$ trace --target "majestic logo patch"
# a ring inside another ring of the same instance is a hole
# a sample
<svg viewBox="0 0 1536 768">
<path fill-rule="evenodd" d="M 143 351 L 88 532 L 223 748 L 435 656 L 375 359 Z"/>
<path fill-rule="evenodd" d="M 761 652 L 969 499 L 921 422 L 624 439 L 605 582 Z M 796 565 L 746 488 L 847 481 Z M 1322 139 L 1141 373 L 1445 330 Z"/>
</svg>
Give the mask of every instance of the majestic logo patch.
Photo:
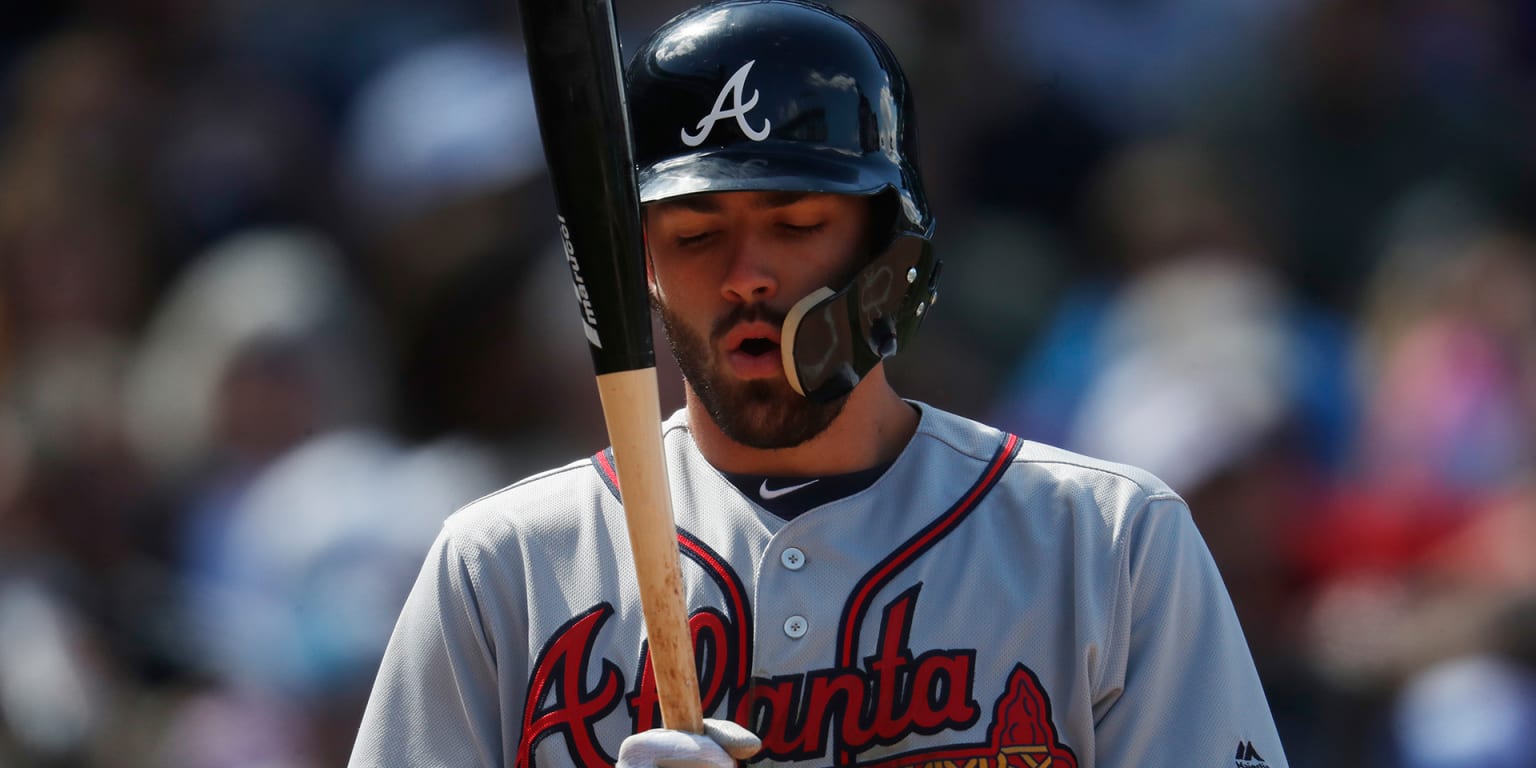
<svg viewBox="0 0 1536 768">
<path fill-rule="evenodd" d="M 1256 750 L 1251 742 L 1239 741 L 1237 745 L 1235 760 L 1236 768 L 1269 768 L 1263 757 Z"/>
<path fill-rule="evenodd" d="M 768 137 L 771 124 L 765 117 L 760 128 L 755 129 L 748 123 L 747 114 L 758 102 L 759 92 L 755 89 L 745 104 L 742 99 L 746 78 L 756 60 L 747 62 L 732 75 L 718 95 L 712 111 L 696 123 L 696 133 L 690 134 L 685 127 L 680 133 L 682 142 L 689 147 L 700 146 L 707 138 L 718 120 L 734 117 L 743 134 L 753 141 L 762 141 Z M 728 96 L 732 97 L 732 105 L 726 108 L 726 100 Z"/>
</svg>

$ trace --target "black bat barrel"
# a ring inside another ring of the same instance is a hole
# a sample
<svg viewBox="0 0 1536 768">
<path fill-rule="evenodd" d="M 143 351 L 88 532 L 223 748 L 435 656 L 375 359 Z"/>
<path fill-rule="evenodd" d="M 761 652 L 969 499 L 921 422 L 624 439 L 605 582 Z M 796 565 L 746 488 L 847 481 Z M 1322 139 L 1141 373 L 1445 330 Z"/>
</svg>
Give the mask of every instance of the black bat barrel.
<svg viewBox="0 0 1536 768">
<path fill-rule="evenodd" d="M 520 0 L 526 53 L 545 155 L 554 190 L 561 242 L 570 268 L 582 321 L 598 375 L 655 366 L 644 265 L 643 240 L 630 130 L 613 11 L 609 0 Z"/>
</svg>

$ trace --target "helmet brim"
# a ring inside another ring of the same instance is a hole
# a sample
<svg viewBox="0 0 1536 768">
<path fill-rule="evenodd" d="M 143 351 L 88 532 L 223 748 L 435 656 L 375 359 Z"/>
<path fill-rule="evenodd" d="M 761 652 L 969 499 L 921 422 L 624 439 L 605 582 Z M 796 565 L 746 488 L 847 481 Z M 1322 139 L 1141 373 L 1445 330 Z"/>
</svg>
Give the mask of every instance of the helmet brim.
<svg viewBox="0 0 1536 768">
<path fill-rule="evenodd" d="M 896 186 L 899 181 L 887 178 L 891 165 L 867 161 L 863 155 L 854 155 L 833 149 L 809 150 L 803 145 L 778 149 L 766 142 L 745 148 L 714 148 L 668 158 L 638 171 L 637 178 L 640 202 L 649 203 L 699 193 L 739 191 L 793 191 L 861 195 L 871 195 Z"/>
</svg>

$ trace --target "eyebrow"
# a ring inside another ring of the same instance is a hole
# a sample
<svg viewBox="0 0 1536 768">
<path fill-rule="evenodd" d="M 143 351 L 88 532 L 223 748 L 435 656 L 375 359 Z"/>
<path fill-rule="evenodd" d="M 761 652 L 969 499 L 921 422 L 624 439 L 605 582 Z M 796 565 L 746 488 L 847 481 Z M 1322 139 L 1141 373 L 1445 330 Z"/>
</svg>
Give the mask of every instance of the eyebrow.
<svg viewBox="0 0 1536 768">
<path fill-rule="evenodd" d="M 721 206 L 715 193 L 701 193 L 660 201 L 653 204 L 657 210 L 681 209 L 699 213 L 714 213 L 719 211 Z M 769 209 L 789 206 L 813 194 L 809 192 L 799 191 L 766 191 L 755 194 L 751 205 L 755 209 Z"/>
</svg>

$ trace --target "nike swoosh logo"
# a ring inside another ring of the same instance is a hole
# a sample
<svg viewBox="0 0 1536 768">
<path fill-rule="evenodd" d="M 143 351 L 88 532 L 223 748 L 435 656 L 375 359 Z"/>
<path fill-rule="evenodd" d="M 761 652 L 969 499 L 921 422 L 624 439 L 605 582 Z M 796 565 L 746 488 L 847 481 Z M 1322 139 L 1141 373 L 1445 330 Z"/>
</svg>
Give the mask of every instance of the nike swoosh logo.
<svg viewBox="0 0 1536 768">
<path fill-rule="evenodd" d="M 770 489 L 766 478 L 762 483 L 759 490 L 760 497 L 765 500 L 770 500 L 778 498 L 811 485 L 818 482 L 819 478 L 799 484 L 776 489 Z"/>
</svg>

